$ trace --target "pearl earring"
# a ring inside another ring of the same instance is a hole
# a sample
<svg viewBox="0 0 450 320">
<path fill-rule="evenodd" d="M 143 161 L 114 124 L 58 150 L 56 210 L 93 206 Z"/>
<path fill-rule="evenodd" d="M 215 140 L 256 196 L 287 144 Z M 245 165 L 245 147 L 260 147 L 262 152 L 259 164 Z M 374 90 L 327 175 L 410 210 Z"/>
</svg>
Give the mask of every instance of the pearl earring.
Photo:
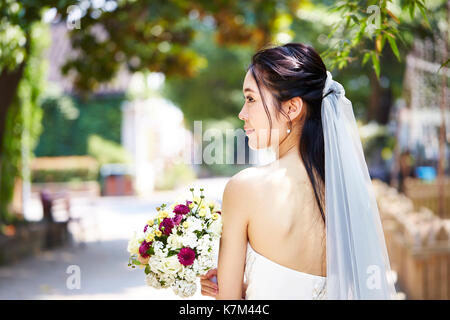
<svg viewBox="0 0 450 320">
<path fill-rule="evenodd" d="M 291 131 L 290 129 L 287 129 L 287 130 L 288 135 Z"/>
</svg>

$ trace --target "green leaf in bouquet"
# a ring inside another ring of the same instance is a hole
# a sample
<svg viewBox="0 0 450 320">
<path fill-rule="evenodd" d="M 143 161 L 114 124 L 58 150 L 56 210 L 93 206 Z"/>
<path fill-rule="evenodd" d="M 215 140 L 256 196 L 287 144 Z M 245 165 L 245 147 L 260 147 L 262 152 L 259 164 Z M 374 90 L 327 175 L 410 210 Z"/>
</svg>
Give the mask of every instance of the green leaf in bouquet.
<svg viewBox="0 0 450 320">
<path fill-rule="evenodd" d="M 168 257 L 175 255 L 179 254 L 178 253 L 178 251 L 176 250 L 169 250 L 168 255 Z"/>
<path fill-rule="evenodd" d="M 151 271 L 150 268 L 151 267 L 147 264 L 144 271 L 147 276 Z"/>
<path fill-rule="evenodd" d="M 163 234 L 162 236 L 157 239 L 162 242 L 164 245 L 167 245 L 167 238 L 169 237 Z"/>
<path fill-rule="evenodd" d="M 131 268 L 135 268 L 135 266 L 131 260 L 130 259 L 127 266 Z"/>
<path fill-rule="evenodd" d="M 154 250 L 154 249 L 151 245 L 150 247 L 146 252 L 147 254 L 152 255 L 155 253 Z"/>
</svg>

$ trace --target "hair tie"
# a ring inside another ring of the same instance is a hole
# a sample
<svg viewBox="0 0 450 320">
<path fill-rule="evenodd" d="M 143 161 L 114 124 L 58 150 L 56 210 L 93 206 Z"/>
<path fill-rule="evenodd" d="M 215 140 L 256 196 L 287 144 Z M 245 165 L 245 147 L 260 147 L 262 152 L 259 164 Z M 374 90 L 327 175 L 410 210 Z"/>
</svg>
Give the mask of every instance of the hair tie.
<svg viewBox="0 0 450 320">
<path fill-rule="evenodd" d="M 329 93 L 327 93 L 322 97 L 323 99 L 327 96 L 332 93 L 334 93 L 334 90 L 332 89 L 327 92 Z"/>
</svg>

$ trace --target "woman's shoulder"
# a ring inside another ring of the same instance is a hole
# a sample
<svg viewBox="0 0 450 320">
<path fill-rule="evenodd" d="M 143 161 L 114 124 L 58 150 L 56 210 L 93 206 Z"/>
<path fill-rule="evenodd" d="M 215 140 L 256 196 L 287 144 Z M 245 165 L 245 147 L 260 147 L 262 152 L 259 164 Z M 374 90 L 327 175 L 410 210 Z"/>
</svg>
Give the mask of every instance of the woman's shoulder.
<svg viewBox="0 0 450 320">
<path fill-rule="evenodd" d="M 255 166 L 253 167 L 249 167 L 242 170 L 237 173 L 231 177 L 228 183 L 233 186 L 237 189 L 241 189 L 247 193 L 260 191 L 261 186 L 265 184 L 267 185 L 268 176 L 271 171 L 269 167 Z"/>
<path fill-rule="evenodd" d="M 240 193 L 244 191 L 251 192 L 254 188 L 254 182 L 260 174 L 258 169 L 254 167 L 249 167 L 240 171 L 231 177 L 228 181 L 225 187 L 225 191 L 236 193 Z"/>
<path fill-rule="evenodd" d="M 263 169 L 262 167 L 258 167 L 254 166 L 252 167 L 248 167 L 238 172 L 234 175 L 232 176 L 230 180 L 245 182 L 249 182 L 261 176 Z"/>
<path fill-rule="evenodd" d="M 228 181 L 225 186 L 223 197 L 223 201 L 232 201 L 235 206 L 239 206 L 240 208 L 244 208 L 250 209 L 249 206 L 256 201 L 258 201 L 258 197 L 260 196 L 261 186 L 261 179 L 265 176 L 260 167 L 249 167 L 240 171 L 231 177 Z"/>
</svg>

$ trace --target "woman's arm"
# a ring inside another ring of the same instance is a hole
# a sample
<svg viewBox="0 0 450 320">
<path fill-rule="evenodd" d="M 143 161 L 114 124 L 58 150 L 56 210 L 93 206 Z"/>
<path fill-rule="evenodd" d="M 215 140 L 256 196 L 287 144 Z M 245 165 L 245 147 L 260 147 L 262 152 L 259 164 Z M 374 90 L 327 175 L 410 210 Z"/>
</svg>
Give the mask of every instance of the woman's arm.
<svg viewBox="0 0 450 320">
<path fill-rule="evenodd" d="M 218 300 L 226 299 L 233 300 L 238 300 L 242 298 L 243 294 L 243 282 L 248 238 L 247 236 L 248 214 L 248 204 L 251 200 L 247 198 L 250 192 L 248 183 L 244 180 L 235 176 L 230 179 L 225 188 L 222 201 L 222 233 L 220 241 L 217 276 L 219 290 L 215 298 Z"/>
<path fill-rule="evenodd" d="M 210 269 L 205 275 L 201 276 L 200 277 L 201 290 L 201 294 L 205 296 L 209 296 L 215 298 L 218 292 L 218 285 L 210 280 L 212 278 L 217 275 L 217 269 Z M 241 299 L 244 300 L 247 287 L 247 283 L 243 283 L 242 286 L 242 295 Z"/>
</svg>

